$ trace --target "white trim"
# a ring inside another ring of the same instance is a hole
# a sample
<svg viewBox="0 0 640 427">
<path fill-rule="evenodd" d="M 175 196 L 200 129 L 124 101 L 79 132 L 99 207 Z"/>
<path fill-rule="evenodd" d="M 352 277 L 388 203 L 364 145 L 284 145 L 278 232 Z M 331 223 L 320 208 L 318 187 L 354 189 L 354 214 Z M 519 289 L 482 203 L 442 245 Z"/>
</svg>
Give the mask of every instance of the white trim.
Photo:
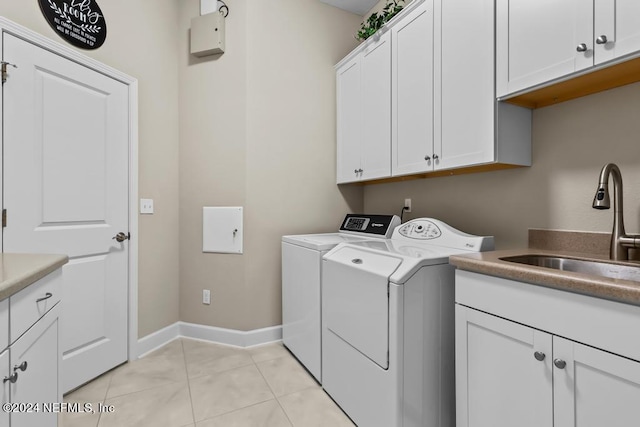
<svg viewBox="0 0 640 427">
<path fill-rule="evenodd" d="M 135 80 L 129 84 L 129 112 L 130 116 L 129 127 L 129 231 L 132 237 L 129 240 L 129 271 L 128 323 L 128 360 L 135 360 L 139 352 L 137 348 L 138 338 L 138 246 L 139 239 L 138 228 L 138 114 L 138 81 Z"/>
<path fill-rule="evenodd" d="M 138 351 L 137 357 L 144 357 L 149 353 L 156 350 L 170 342 L 180 337 L 180 332 L 179 321 L 144 337 L 138 340 L 136 347 Z"/>
<path fill-rule="evenodd" d="M 137 341 L 138 357 L 142 357 L 155 350 L 178 338 L 186 338 L 199 340 L 218 344 L 234 346 L 244 348 L 280 341 L 282 338 L 282 325 L 247 331 L 242 331 L 183 322 L 178 321 Z"/>
<path fill-rule="evenodd" d="M 73 49 L 34 32 L 1 16 L 0 17 L 0 33 L 8 33 L 12 35 L 81 65 L 128 85 L 129 94 L 129 231 L 133 237 L 129 242 L 129 258 L 128 345 L 128 356 L 129 360 L 137 359 L 138 331 L 138 214 L 137 208 L 138 190 L 138 80 L 118 70 L 85 55 Z"/>
</svg>

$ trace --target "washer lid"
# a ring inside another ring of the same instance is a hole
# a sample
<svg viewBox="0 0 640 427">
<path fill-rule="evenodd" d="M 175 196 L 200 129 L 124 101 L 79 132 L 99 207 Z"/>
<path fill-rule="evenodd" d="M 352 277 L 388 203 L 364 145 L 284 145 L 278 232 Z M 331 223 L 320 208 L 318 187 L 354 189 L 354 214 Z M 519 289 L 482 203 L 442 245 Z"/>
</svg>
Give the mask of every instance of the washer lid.
<svg viewBox="0 0 640 427">
<path fill-rule="evenodd" d="M 360 242 L 372 238 L 370 237 L 363 237 L 342 233 L 324 233 L 322 234 L 294 235 L 282 236 L 282 241 L 315 250 L 322 251 L 330 250 L 340 243 Z"/>
</svg>

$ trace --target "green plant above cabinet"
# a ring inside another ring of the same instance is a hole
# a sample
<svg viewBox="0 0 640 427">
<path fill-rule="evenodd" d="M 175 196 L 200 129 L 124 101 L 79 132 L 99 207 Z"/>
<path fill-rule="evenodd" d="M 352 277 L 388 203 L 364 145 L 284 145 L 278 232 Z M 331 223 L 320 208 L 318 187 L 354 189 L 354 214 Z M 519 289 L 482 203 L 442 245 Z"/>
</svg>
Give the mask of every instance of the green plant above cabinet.
<svg viewBox="0 0 640 427">
<path fill-rule="evenodd" d="M 362 23 L 360 29 L 355 36 L 357 40 L 361 40 L 364 41 L 374 34 L 386 23 L 390 20 L 402 10 L 404 6 L 404 0 L 389 0 L 380 12 L 374 12 Z"/>
</svg>

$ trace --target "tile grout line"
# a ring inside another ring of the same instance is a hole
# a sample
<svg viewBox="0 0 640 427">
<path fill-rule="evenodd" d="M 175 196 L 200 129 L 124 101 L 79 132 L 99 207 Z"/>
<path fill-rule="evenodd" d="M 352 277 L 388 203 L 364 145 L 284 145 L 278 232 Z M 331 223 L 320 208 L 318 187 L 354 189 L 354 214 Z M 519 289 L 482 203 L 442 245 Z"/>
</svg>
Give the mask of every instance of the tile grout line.
<svg viewBox="0 0 640 427">
<path fill-rule="evenodd" d="M 197 423 L 193 404 L 193 400 L 190 381 L 189 373 L 187 365 L 185 349 L 184 348 L 184 343 L 181 339 L 180 342 L 182 349 L 183 358 L 184 366 L 186 374 L 187 383 L 189 395 L 189 398 L 194 426 L 195 427 Z"/>
<path fill-rule="evenodd" d="M 291 419 L 289 415 L 285 409 L 282 405 L 278 397 L 271 386 L 261 370 L 260 369 L 257 363 L 254 362 L 258 371 L 269 388 L 274 396 L 274 398 L 287 419 L 287 420 L 292 427 L 294 427 L 293 421 Z M 273 358 L 275 359 L 271 359 L 269 360 L 274 360 L 279 358 Z M 253 361 L 253 356 L 252 359 Z"/>
<path fill-rule="evenodd" d="M 109 389 L 110 389 L 112 380 L 113 380 L 113 372 L 111 372 L 109 378 L 108 385 L 107 385 L 103 399 L 103 404 L 106 405 L 107 398 Z M 96 427 L 100 427 L 100 423 L 102 415 L 102 413 L 98 413 L 98 419 L 96 425 Z M 112 371 L 116 369 L 117 369 L 117 367 L 112 370 Z"/>
</svg>

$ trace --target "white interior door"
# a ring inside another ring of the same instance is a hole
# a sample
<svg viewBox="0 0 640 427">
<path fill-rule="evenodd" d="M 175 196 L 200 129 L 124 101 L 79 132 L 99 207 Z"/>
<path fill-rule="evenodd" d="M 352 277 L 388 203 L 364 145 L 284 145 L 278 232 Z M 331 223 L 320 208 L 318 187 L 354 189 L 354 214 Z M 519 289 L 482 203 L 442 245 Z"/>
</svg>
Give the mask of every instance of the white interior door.
<svg viewBox="0 0 640 427">
<path fill-rule="evenodd" d="M 61 253 L 69 255 L 70 261 L 63 269 L 64 285 L 61 319 L 61 348 L 63 352 L 62 387 L 65 392 L 127 360 L 128 258 L 128 241 L 118 242 L 112 238 L 120 232 L 128 233 L 128 86 L 95 71 L 5 33 L 3 37 L 3 60 L 17 65 L 3 86 L 4 115 L 3 124 L 4 207 L 7 211 L 7 226 L 3 231 L 3 251 L 8 252 Z"/>
</svg>

